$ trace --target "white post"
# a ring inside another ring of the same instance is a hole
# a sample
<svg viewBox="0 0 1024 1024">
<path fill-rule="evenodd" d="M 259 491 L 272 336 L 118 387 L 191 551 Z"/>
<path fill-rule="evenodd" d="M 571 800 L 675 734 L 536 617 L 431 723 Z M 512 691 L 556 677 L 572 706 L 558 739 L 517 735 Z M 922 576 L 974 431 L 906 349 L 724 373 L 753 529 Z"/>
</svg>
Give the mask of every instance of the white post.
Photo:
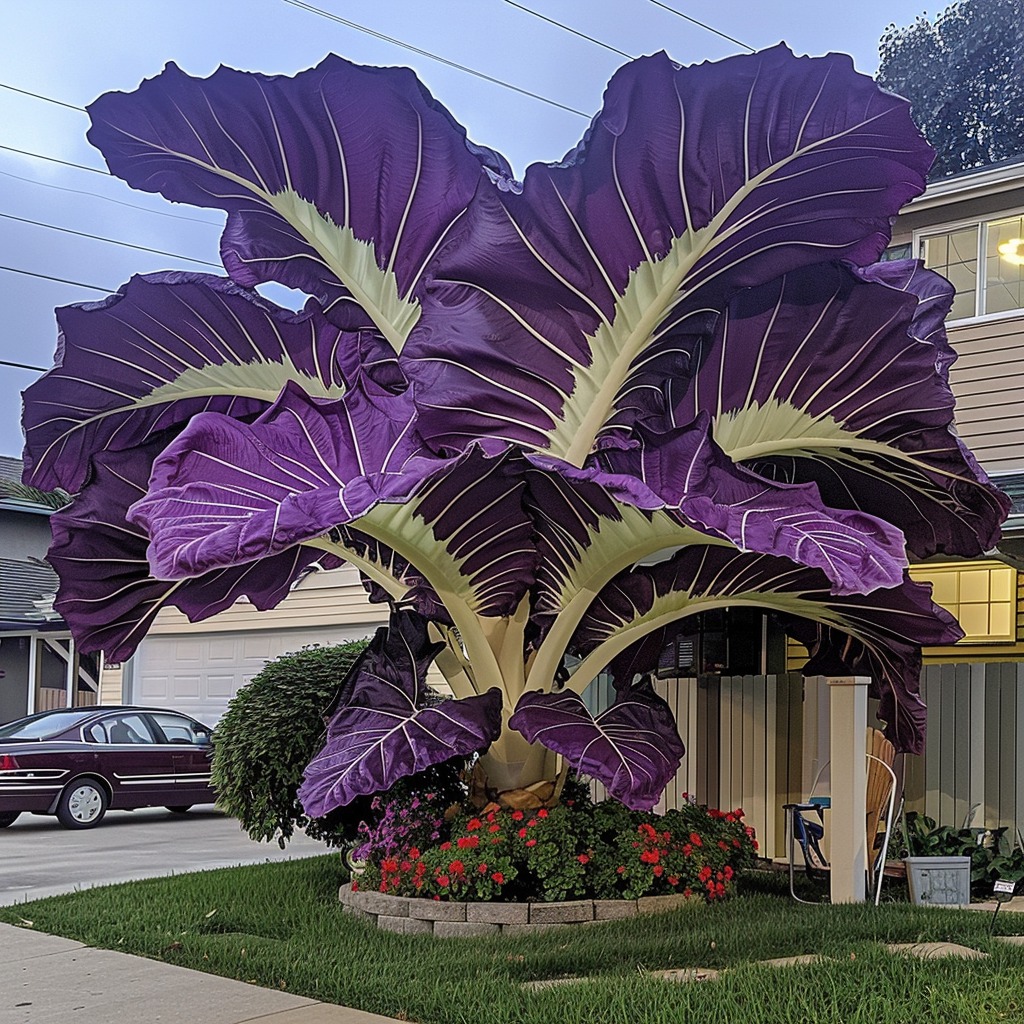
<svg viewBox="0 0 1024 1024">
<path fill-rule="evenodd" d="M 867 778 L 866 761 L 866 738 L 868 677 L 828 678 L 830 701 L 831 795 L 830 831 L 831 835 L 831 900 L 833 904 L 863 902 L 866 898 L 867 844 L 865 823 Z"/>
<path fill-rule="evenodd" d="M 27 716 L 36 713 L 36 702 L 38 662 L 37 653 L 37 636 L 33 634 L 28 637 L 29 648 L 28 667 L 28 677 Z"/>
</svg>

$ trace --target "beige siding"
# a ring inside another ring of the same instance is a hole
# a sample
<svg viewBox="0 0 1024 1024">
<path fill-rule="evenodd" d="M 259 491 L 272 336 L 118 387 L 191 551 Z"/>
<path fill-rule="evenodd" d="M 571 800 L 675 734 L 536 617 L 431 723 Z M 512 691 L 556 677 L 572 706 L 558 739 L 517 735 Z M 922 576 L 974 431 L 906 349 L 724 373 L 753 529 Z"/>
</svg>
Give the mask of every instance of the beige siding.
<svg viewBox="0 0 1024 1024">
<path fill-rule="evenodd" d="M 306 576 L 281 604 L 268 611 L 259 611 L 246 601 L 240 601 L 230 608 L 204 621 L 191 624 L 183 614 L 175 609 L 165 609 L 159 613 L 149 633 L 155 634 L 223 632 L 301 628 L 306 629 L 320 625 L 324 626 L 365 627 L 367 636 L 387 621 L 387 605 L 370 603 L 354 567 L 346 565 L 338 569 Z"/>
<path fill-rule="evenodd" d="M 120 665 L 113 668 L 105 666 L 101 674 L 99 698 L 100 705 L 122 704 L 122 670 Z"/>
<path fill-rule="evenodd" d="M 950 369 L 950 383 L 957 401 L 956 418 L 958 433 L 989 473 L 1024 471 L 1024 447 L 1020 421 L 1020 404 L 1024 389 L 1024 316 L 949 328 L 949 338 L 959 357 Z"/>
</svg>

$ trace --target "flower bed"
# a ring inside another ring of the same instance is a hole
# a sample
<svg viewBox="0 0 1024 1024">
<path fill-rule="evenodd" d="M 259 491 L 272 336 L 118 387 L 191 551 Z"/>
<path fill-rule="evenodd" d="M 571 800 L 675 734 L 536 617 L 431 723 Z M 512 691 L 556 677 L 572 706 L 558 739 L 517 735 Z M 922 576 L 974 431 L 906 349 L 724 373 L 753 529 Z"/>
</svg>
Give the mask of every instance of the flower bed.
<svg viewBox="0 0 1024 1024">
<path fill-rule="evenodd" d="M 345 905 L 389 918 L 410 916 L 373 909 L 362 895 L 410 898 L 418 903 L 522 905 L 522 913 L 507 911 L 508 920 L 488 919 L 479 923 L 536 924 L 524 907 L 599 902 L 632 903 L 652 897 L 714 901 L 730 894 L 736 873 L 754 860 L 757 845 L 752 829 L 743 823 L 743 810 L 717 811 L 690 801 L 664 815 L 631 811 L 615 801 L 592 804 L 586 796 L 566 799 L 560 806 L 527 810 L 487 805 L 481 811 L 467 813 L 455 806 L 444 813 L 433 795 L 420 793 L 376 802 L 377 821 L 362 828 L 364 842 L 353 854 L 367 864 L 348 891 L 356 900 Z M 415 920 L 439 920 L 437 912 L 423 911 Z M 591 907 L 580 920 L 603 920 Z M 464 915 L 456 921 L 471 923 Z"/>
<path fill-rule="evenodd" d="M 509 935 L 584 925 L 670 911 L 687 904 L 702 902 L 699 897 L 679 894 L 642 897 L 638 899 L 582 900 L 555 902 L 487 902 L 445 901 L 392 895 L 372 890 L 353 889 L 350 883 L 339 889 L 339 898 L 345 911 L 372 922 L 380 929 L 407 934 L 429 934 L 439 938 L 480 936 L 504 933 Z"/>
</svg>

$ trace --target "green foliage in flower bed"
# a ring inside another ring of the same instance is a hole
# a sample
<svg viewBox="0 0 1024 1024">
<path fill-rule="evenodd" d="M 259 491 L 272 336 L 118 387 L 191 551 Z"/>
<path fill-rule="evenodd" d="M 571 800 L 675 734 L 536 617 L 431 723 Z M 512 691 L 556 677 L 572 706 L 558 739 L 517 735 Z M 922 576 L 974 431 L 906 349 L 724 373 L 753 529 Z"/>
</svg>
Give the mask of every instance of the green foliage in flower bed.
<svg viewBox="0 0 1024 1024">
<path fill-rule="evenodd" d="M 971 858 L 971 879 L 972 897 L 990 898 L 993 882 L 1000 879 L 1018 882 L 1024 878 L 1024 850 L 1014 845 L 1007 835 L 1008 828 L 989 829 L 974 827 L 957 828 L 947 825 L 938 825 L 933 818 L 912 810 L 905 816 L 907 852 L 909 856 L 918 857 L 935 856 L 967 856 Z"/>
<path fill-rule="evenodd" d="M 379 826 L 364 829 L 365 842 L 354 853 L 368 863 L 355 886 L 397 895 L 470 901 L 561 900 L 581 898 L 614 899 L 680 893 L 711 901 L 725 897 L 731 891 L 736 873 L 754 862 L 756 847 L 753 830 L 744 825 L 742 809 L 725 813 L 690 802 L 663 815 L 631 811 L 613 800 L 594 805 L 582 795 L 553 808 L 529 811 L 494 808 L 439 818 L 432 793 L 386 802 Z M 395 829 L 406 830 L 399 838 Z"/>
</svg>

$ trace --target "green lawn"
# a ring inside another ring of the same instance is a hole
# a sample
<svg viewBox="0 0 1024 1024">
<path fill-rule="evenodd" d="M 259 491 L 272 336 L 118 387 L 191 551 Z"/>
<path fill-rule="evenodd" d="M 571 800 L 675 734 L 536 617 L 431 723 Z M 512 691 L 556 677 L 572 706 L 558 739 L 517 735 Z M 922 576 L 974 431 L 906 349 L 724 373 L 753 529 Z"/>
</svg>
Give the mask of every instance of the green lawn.
<svg viewBox="0 0 1024 1024">
<path fill-rule="evenodd" d="M 805 907 L 787 899 L 781 878 L 752 875 L 739 897 L 715 906 L 696 905 L 670 914 L 524 938 L 441 940 L 385 934 L 341 913 L 336 891 L 344 877 L 338 857 L 327 857 L 221 870 L 91 890 L 0 910 L 0 920 L 15 924 L 29 919 L 36 929 L 237 979 L 415 1021 L 469 1024 L 628 1024 L 693 1021 L 703 1024 L 792 1024 L 805 1021 L 817 1024 L 972 1024 L 1024 1020 L 1024 949 L 988 939 L 990 915 L 978 912 L 930 910 L 899 903 L 881 906 Z M 888 955 L 880 942 L 952 941 L 990 952 L 988 959 L 923 961 Z M 731 969 L 719 981 L 671 985 L 644 975 L 646 971 L 689 966 Z M 756 960 L 814 952 L 834 958 L 834 962 L 784 969 L 756 966 Z M 521 982 L 582 973 L 594 978 L 586 983 L 530 993 Z M 1005 914 L 996 921 L 1001 934 L 1024 933 L 1024 916 Z"/>
</svg>

